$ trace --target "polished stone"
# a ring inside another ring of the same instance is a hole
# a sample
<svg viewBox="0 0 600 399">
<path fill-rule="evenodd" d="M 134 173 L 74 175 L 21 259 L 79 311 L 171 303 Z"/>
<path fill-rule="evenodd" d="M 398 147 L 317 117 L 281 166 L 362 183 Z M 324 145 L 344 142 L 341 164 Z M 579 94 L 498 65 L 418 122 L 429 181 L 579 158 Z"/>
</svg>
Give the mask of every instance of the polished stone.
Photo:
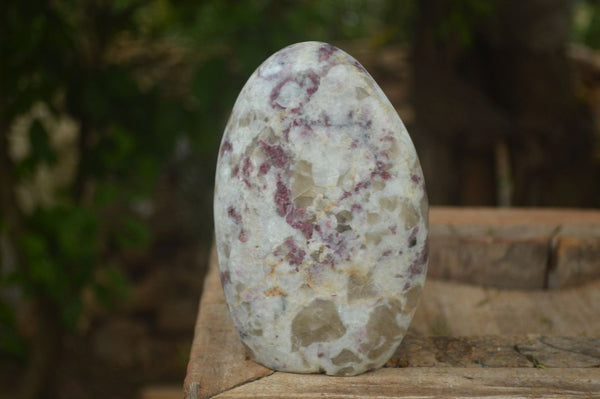
<svg viewBox="0 0 600 399">
<path fill-rule="evenodd" d="M 404 125 L 387 98 L 368 72 L 353 58 L 333 45 L 307 41 L 287 47 L 271 56 L 251 76 L 237 99 L 224 133 L 217 166 L 214 207 L 216 236 L 222 284 L 233 321 L 252 359 L 272 369 L 305 373 L 322 372 L 333 375 L 354 375 L 380 367 L 389 359 L 401 341 L 411 320 L 424 283 L 427 265 L 428 204 L 422 172 L 416 152 Z"/>
</svg>

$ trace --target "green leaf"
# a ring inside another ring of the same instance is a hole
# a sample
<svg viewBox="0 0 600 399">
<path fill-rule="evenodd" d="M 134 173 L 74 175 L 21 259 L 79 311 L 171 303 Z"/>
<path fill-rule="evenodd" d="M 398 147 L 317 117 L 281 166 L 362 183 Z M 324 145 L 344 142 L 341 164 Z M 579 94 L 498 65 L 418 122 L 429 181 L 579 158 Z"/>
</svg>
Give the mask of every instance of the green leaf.
<svg viewBox="0 0 600 399">
<path fill-rule="evenodd" d="M 125 276 L 120 270 L 114 267 L 108 267 L 100 270 L 97 280 L 94 285 L 94 290 L 96 297 L 101 305 L 106 308 L 109 308 L 115 305 L 118 300 L 125 300 L 130 296 L 129 285 Z"/>
<path fill-rule="evenodd" d="M 116 236 L 117 243 L 120 248 L 126 250 L 133 250 L 140 249 L 148 245 L 150 241 L 150 232 L 147 226 L 139 220 L 133 217 L 125 217 L 120 224 L 120 229 Z"/>
<path fill-rule="evenodd" d="M 81 317 L 82 311 L 82 302 L 77 298 L 72 298 L 62 305 L 61 311 L 63 322 L 69 329 L 75 329 Z"/>
<path fill-rule="evenodd" d="M 101 164 L 99 166 L 108 170 L 115 170 L 124 169 L 131 160 L 131 156 L 136 146 L 136 144 L 131 132 L 121 125 L 115 125 L 109 130 L 104 139 L 100 148 Z"/>
<path fill-rule="evenodd" d="M 52 165 L 56 163 L 56 155 L 54 149 L 52 148 L 48 134 L 43 124 L 37 119 L 35 119 L 32 124 L 28 132 L 28 136 L 30 147 L 30 152 L 22 161 L 17 164 L 17 176 L 22 179 L 32 178 L 39 165 L 43 164 Z"/>
<path fill-rule="evenodd" d="M 7 304 L 0 299 L 0 354 L 7 354 L 23 360 L 26 356 L 27 351 L 25 345 L 18 332 L 16 324 L 16 320 L 13 309 Z"/>
<path fill-rule="evenodd" d="M 94 197 L 94 204 L 99 207 L 104 207 L 110 204 L 116 200 L 119 196 L 120 192 L 120 188 L 116 182 L 107 180 L 103 182 L 99 183 L 96 189 Z"/>
<path fill-rule="evenodd" d="M 28 293 L 35 295 L 44 292 L 51 296 L 54 299 L 58 300 L 62 296 L 63 280 L 66 276 L 64 271 L 56 265 L 55 261 L 49 252 L 48 243 L 46 239 L 36 232 L 29 231 L 22 237 L 22 248 L 25 255 L 27 267 L 26 280 L 26 285 L 29 285 Z"/>
<path fill-rule="evenodd" d="M 56 224 L 52 226 L 56 231 L 55 233 L 57 248 L 61 258 L 66 262 L 71 262 L 79 264 L 79 265 L 92 262 L 96 255 L 98 246 L 97 239 L 97 221 L 90 211 L 81 207 L 72 207 L 56 213 L 60 220 L 55 220 Z"/>
<path fill-rule="evenodd" d="M 54 151 L 51 146 L 47 131 L 41 122 L 37 119 L 35 119 L 29 131 L 30 146 L 32 157 L 37 161 L 52 164 L 56 162 L 56 156 Z"/>
<path fill-rule="evenodd" d="M 225 74 L 227 66 L 222 58 L 215 58 L 204 63 L 195 73 L 192 84 L 192 91 L 201 108 L 207 107 L 215 101 L 215 97 L 219 95 L 219 89 L 223 84 L 226 74 Z"/>
</svg>

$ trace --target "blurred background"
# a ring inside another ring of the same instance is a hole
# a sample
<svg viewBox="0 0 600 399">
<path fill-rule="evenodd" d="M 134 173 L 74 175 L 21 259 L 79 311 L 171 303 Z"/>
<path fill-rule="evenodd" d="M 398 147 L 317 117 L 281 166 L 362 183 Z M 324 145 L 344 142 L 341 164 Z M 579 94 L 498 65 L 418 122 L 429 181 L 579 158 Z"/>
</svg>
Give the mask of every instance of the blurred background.
<svg viewBox="0 0 600 399">
<path fill-rule="evenodd" d="M 93 0 L 59 1 L 6 0 L 0 13 L 0 398 L 57 398 L 142 397 L 147 386 L 183 383 L 205 268 L 212 239 L 212 190 L 217 150 L 225 123 L 239 90 L 258 65 L 272 53 L 294 42 L 310 40 L 328 41 L 356 57 L 371 73 L 402 116 L 420 155 L 432 205 L 600 207 L 600 1 L 592 0 L 370 0 L 257 0 L 245 1 Z"/>
</svg>

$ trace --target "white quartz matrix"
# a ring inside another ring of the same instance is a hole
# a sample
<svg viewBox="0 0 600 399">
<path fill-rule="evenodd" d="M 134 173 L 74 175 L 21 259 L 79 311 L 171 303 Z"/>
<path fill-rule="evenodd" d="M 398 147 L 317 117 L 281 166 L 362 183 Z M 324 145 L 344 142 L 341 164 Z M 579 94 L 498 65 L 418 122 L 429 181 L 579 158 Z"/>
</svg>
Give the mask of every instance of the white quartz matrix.
<svg viewBox="0 0 600 399">
<path fill-rule="evenodd" d="M 349 55 L 332 45 L 316 42 L 305 42 L 286 47 L 266 60 L 251 76 L 238 97 L 223 135 L 217 166 L 214 209 L 217 247 L 222 283 L 232 319 L 252 359 L 272 369 L 293 372 L 350 376 L 380 367 L 393 355 L 407 330 L 424 284 L 427 265 L 428 204 L 422 171 L 412 142 L 401 120 L 380 88 L 362 65 Z"/>
</svg>

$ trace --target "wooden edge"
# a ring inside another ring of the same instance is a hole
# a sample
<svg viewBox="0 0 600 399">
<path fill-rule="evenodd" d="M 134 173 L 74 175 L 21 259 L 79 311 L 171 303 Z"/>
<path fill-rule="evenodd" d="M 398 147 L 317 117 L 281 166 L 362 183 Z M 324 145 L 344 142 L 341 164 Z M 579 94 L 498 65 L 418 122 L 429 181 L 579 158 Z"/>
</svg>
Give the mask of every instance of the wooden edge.
<svg viewBox="0 0 600 399">
<path fill-rule="evenodd" d="M 386 363 L 386 367 L 435 367 L 502 368 L 595 368 L 600 367 L 600 338 L 580 337 L 562 337 L 538 335 L 525 336 L 480 336 L 462 337 L 440 336 L 406 336 L 393 357 Z"/>
<path fill-rule="evenodd" d="M 272 371 L 249 360 L 230 318 L 221 286 L 216 251 L 213 246 L 198 317 L 184 387 L 185 397 L 193 399 L 210 397 L 232 391 L 232 388 L 254 385 L 264 377 L 271 375 Z M 563 339 L 554 337 L 521 338 L 499 345 L 511 354 L 513 363 L 507 364 L 498 361 L 498 356 L 495 361 L 484 360 L 485 356 L 475 359 L 473 353 L 486 352 L 493 338 L 487 337 L 465 337 L 459 338 L 441 337 L 407 338 L 396 355 L 390 361 L 389 366 L 400 367 L 408 365 L 407 369 L 419 366 L 438 367 L 459 367 L 472 366 L 471 361 L 478 367 L 532 367 L 537 364 L 543 367 L 580 367 L 573 364 L 595 363 L 600 357 L 597 351 L 588 348 L 600 348 L 598 340 L 581 338 L 565 338 L 571 346 L 587 348 L 585 353 L 568 354 L 573 350 L 558 351 L 567 362 L 540 357 L 540 350 L 548 346 L 546 339 Z M 446 208 L 432 207 L 431 212 L 431 224 L 454 223 L 544 225 L 550 224 L 571 225 L 600 223 L 600 211 L 541 209 L 512 209 L 506 210 L 491 208 Z M 516 350 L 517 354 L 510 352 L 510 348 Z M 430 356 L 429 361 L 422 356 Z M 468 351 L 470 357 L 464 357 Z"/>
<path fill-rule="evenodd" d="M 505 226 L 508 225 L 525 225 L 529 226 L 550 225 L 585 225 L 600 224 L 600 210 L 596 209 L 543 208 L 513 208 L 475 207 L 440 207 L 434 206 L 430 208 L 430 224 L 487 225 Z"/>
<path fill-rule="evenodd" d="M 273 371 L 257 364 L 247 358 L 243 345 L 230 318 L 220 281 L 216 250 L 213 245 L 198 316 L 184 386 L 184 397 L 191 399 L 207 398 L 231 388 L 273 373 Z"/>
<path fill-rule="evenodd" d="M 564 287 L 580 285 L 585 282 L 596 279 L 600 276 L 600 263 L 594 261 L 600 253 L 600 210 L 525 208 L 468 208 L 432 207 L 430 211 L 430 249 L 429 276 L 486 286 L 493 286 L 506 289 L 559 289 Z"/>
<path fill-rule="evenodd" d="M 539 369 L 503 368 L 499 369 L 479 368 L 411 368 L 397 369 L 385 368 L 376 371 L 353 377 L 331 377 L 320 375 L 308 375 L 304 376 L 278 372 L 259 380 L 230 390 L 215 396 L 216 399 L 265 398 L 310 398 L 314 397 L 343 398 L 355 397 L 380 399 L 409 397 L 410 398 L 466 398 L 483 397 L 506 398 L 534 398 L 597 397 L 600 390 L 600 374 L 597 369 Z"/>
<path fill-rule="evenodd" d="M 528 369 L 535 368 L 600 368 L 600 338 L 572 337 L 547 337 L 538 335 L 510 337 L 498 336 L 476 337 L 432 337 L 406 336 L 396 354 L 387 363 L 388 368 L 397 370 L 404 375 L 406 369 L 429 368 L 447 369 L 460 368 Z M 192 399 L 214 397 L 226 397 L 238 387 L 251 386 L 274 372 L 247 359 L 245 350 L 230 318 L 221 286 L 215 252 L 213 249 L 195 333 L 187 374 L 184 385 L 185 397 Z M 295 375 L 287 378 L 310 379 L 318 376 Z M 378 383 L 367 379 L 365 383 L 371 384 Z M 371 373 L 366 375 L 379 375 Z"/>
</svg>

